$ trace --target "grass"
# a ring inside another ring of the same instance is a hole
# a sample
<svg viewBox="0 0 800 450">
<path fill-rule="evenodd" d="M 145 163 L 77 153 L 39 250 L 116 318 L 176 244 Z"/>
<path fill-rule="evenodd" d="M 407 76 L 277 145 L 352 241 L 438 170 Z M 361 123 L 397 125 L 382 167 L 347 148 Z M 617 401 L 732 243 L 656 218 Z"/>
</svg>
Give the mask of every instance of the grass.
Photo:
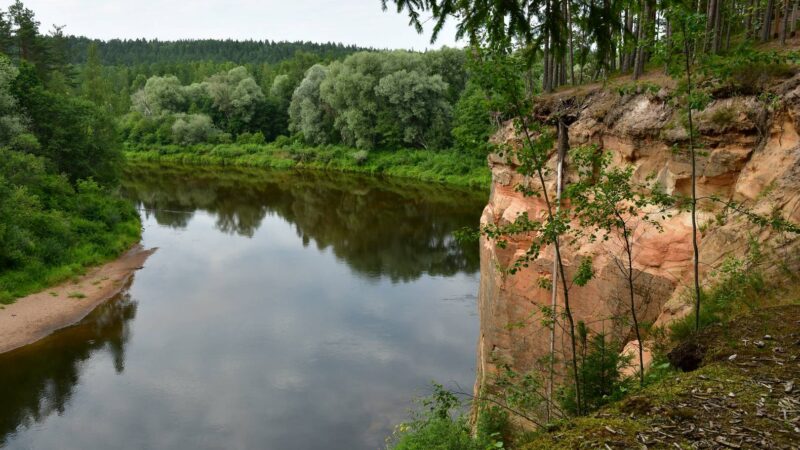
<svg viewBox="0 0 800 450">
<path fill-rule="evenodd" d="M 797 342 L 797 325 L 800 321 L 800 305 L 785 305 L 764 309 L 735 319 L 723 326 L 719 325 L 706 329 L 701 337 L 707 349 L 700 369 L 686 373 L 675 373 L 589 416 L 560 422 L 549 428 L 532 434 L 518 447 L 526 450 L 588 448 L 647 448 L 692 448 L 697 445 L 709 448 L 790 448 L 800 439 L 796 423 L 800 420 L 800 388 L 787 389 L 787 383 L 800 378 L 800 367 L 796 362 L 800 354 Z M 761 339 L 764 345 L 753 345 Z"/>
<path fill-rule="evenodd" d="M 126 156 L 130 161 L 163 162 L 197 165 L 230 166 L 287 169 L 293 168 L 361 173 L 405 178 L 464 187 L 488 189 L 491 181 L 491 175 L 484 157 L 468 154 L 454 150 L 430 150 L 402 149 L 393 151 L 377 150 L 367 152 L 340 146 L 326 146 L 314 148 L 301 147 L 296 145 L 282 146 L 275 144 L 229 144 L 182 146 L 166 145 L 127 149 Z"/>
<path fill-rule="evenodd" d="M 68 294 L 68 298 L 82 299 L 87 297 L 86 296 L 84 293 L 75 291 L 77 292 L 71 292 Z"/>
<path fill-rule="evenodd" d="M 63 259 L 63 263 L 51 266 L 46 266 L 40 263 L 32 263 L 13 270 L 4 271 L 0 276 L 0 304 L 11 304 L 17 299 L 55 285 L 66 280 L 79 280 L 79 276 L 85 273 L 87 267 L 99 265 L 114 259 L 140 240 L 141 234 L 141 226 L 138 216 L 130 220 L 119 223 L 101 236 L 95 236 L 90 240 L 72 248 Z"/>
</svg>

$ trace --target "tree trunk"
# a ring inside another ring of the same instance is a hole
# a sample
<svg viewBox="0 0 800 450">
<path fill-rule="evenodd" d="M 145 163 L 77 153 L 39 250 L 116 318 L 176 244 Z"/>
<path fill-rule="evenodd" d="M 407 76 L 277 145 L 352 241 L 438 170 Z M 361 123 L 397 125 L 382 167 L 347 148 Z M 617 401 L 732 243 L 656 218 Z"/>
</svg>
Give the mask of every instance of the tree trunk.
<svg viewBox="0 0 800 450">
<path fill-rule="evenodd" d="M 570 0 L 565 0 L 566 19 L 567 29 L 569 44 L 569 58 L 568 65 L 569 63 L 570 80 L 571 84 L 575 86 L 576 82 L 574 67 L 574 50 L 573 35 L 571 15 Z"/>
<path fill-rule="evenodd" d="M 784 0 L 784 4 L 781 30 L 780 31 L 780 41 L 781 45 L 785 45 L 786 41 L 790 9 L 790 0 Z"/>
<path fill-rule="evenodd" d="M 650 0 L 644 0 L 644 8 L 640 15 L 638 30 L 636 55 L 635 57 L 633 71 L 633 79 L 636 80 L 643 74 L 646 55 L 646 44 L 647 30 L 649 29 L 650 7 Z"/>
<path fill-rule="evenodd" d="M 764 20 L 762 26 L 762 31 L 761 38 L 762 42 L 768 42 L 771 38 L 772 24 L 773 18 L 774 4 L 775 0 L 768 0 L 766 8 L 764 12 Z"/>
<path fill-rule="evenodd" d="M 625 23 L 623 40 L 624 44 L 623 51 L 621 51 L 621 72 L 626 73 L 630 70 L 631 62 L 631 56 L 634 52 L 631 48 L 631 43 L 633 36 L 633 18 L 629 6 L 625 11 Z"/>
</svg>

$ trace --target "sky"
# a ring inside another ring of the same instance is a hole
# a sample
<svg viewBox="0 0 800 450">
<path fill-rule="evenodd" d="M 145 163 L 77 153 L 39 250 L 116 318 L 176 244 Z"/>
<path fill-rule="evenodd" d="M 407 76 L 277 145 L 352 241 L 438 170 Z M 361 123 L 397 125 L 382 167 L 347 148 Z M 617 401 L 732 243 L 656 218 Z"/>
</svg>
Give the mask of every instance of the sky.
<svg viewBox="0 0 800 450">
<path fill-rule="evenodd" d="M 41 32 L 48 32 L 53 24 L 66 25 L 65 33 L 107 40 L 114 38 L 144 38 L 166 40 L 197 38 L 273 40 L 327 42 L 338 42 L 376 48 L 401 48 L 418 50 L 456 45 L 454 25 L 448 24 L 435 44 L 430 44 L 430 25 L 424 35 L 419 35 L 409 24 L 406 14 L 398 14 L 392 4 L 387 12 L 382 11 L 380 0 L 24 0 L 25 6 L 33 10 L 41 24 Z M 13 0 L 0 0 L 3 10 L 12 4 Z"/>
</svg>

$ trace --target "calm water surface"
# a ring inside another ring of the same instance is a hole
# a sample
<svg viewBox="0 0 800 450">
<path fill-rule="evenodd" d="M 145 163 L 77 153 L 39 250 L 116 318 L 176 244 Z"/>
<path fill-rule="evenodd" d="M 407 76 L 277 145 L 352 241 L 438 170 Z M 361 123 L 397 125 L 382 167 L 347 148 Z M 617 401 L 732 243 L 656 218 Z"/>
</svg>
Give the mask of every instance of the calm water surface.
<svg viewBox="0 0 800 450">
<path fill-rule="evenodd" d="M 475 299 L 478 282 L 478 249 L 454 242 L 452 231 L 477 224 L 485 195 L 433 186 L 347 175 L 235 170 L 213 173 L 210 169 L 136 166 L 126 173 L 123 192 L 142 209 L 145 246 L 159 248 L 122 294 L 96 310 L 88 319 L 35 344 L 0 357 L 0 448 L 17 449 L 378 449 L 395 424 L 405 418 L 413 397 L 426 394 L 431 380 L 468 387 L 473 383 L 477 326 Z"/>
</svg>

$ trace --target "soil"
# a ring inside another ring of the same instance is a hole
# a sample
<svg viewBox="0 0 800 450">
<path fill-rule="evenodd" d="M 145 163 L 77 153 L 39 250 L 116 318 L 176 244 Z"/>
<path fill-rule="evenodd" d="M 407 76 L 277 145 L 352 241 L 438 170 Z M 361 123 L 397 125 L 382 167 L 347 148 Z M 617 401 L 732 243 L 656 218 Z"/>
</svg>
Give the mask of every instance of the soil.
<svg viewBox="0 0 800 450">
<path fill-rule="evenodd" d="M 57 330 L 74 324 L 80 321 L 99 305 L 119 293 L 136 270 L 142 267 L 145 261 L 156 249 L 145 250 L 142 246 L 137 244 L 116 260 L 90 270 L 83 276 L 19 299 L 14 303 L 0 308 L 0 353 L 4 353 L 34 342 L 47 336 Z"/>
<path fill-rule="evenodd" d="M 688 373 L 676 373 L 588 417 L 575 419 L 540 434 L 523 449 L 553 448 L 732 449 L 800 449 L 800 305 L 786 305 L 766 309 L 705 331 L 680 353 L 688 359 L 702 357 L 698 369 Z"/>
</svg>

